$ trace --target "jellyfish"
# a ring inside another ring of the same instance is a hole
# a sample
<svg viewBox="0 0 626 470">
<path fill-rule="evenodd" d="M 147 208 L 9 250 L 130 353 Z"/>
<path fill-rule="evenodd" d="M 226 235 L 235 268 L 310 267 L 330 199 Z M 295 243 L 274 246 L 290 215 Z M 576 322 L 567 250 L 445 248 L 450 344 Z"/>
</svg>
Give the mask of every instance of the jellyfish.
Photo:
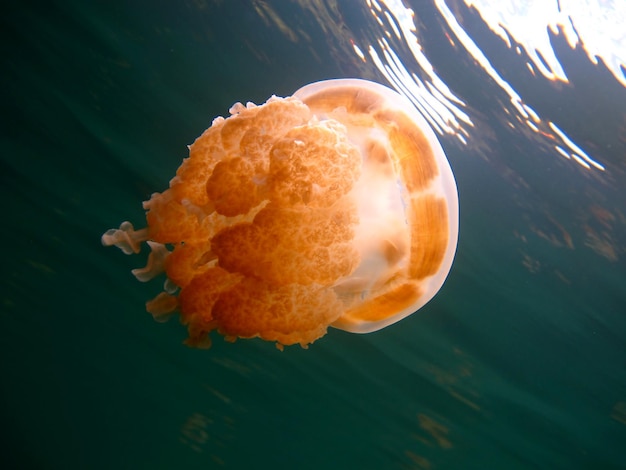
<svg viewBox="0 0 626 470">
<path fill-rule="evenodd" d="M 313 82 L 285 98 L 273 96 L 262 105 L 235 103 L 228 118 L 219 117 L 189 148 L 189 152 L 165 191 L 156 193 L 143 203 L 147 225 L 138 231 L 128 221 L 102 235 L 104 246 L 116 245 L 126 254 L 138 253 L 144 241 L 150 249 L 146 267 L 132 270 L 137 280 L 148 281 L 165 272 L 164 290 L 145 306 L 158 322 L 176 313 L 188 330 L 187 346 L 209 348 L 214 330 L 229 340 L 258 337 L 275 343 L 278 348 L 299 343 L 304 348 L 324 335 L 330 326 L 353 333 L 367 333 L 382 329 L 416 312 L 440 290 L 452 264 L 458 236 L 458 197 L 454 177 L 441 146 L 425 120 L 405 97 L 382 85 L 354 78 Z"/>
</svg>

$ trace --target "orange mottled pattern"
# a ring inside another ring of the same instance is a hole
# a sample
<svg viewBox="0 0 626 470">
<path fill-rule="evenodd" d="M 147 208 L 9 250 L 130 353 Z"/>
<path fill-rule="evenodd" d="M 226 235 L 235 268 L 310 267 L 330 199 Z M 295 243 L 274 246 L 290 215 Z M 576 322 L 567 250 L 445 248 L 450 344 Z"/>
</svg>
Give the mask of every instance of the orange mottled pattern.
<svg viewBox="0 0 626 470">
<path fill-rule="evenodd" d="M 357 223 L 355 207 L 346 198 L 327 209 L 310 209 L 301 211 L 270 204 L 258 213 L 253 222 L 234 225 L 221 231 L 212 240 L 214 253 L 218 256 L 220 265 L 229 270 L 264 280 L 272 284 L 281 285 L 293 282 L 301 284 L 317 283 L 324 285 L 331 285 L 341 277 L 349 275 L 356 266 L 359 258 L 352 242 L 354 235 L 352 227 Z"/>
<path fill-rule="evenodd" d="M 329 325 L 342 313 L 343 307 L 332 290 L 318 285 L 304 285 L 293 283 L 277 286 L 268 284 L 255 278 L 247 277 L 237 287 L 220 296 L 213 310 L 213 315 L 218 326 L 218 331 L 228 337 L 250 337 L 259 336 L 266 340 L 275 341 L 283 345 L 300 344 L 304 347 L 325 334 Z"/>
<path fill-rule="evenodd" d="M 164 264 L 168 278 L 181 288 L 177 303 L 182 322 L 188 327 L 190 345 L 206 345 L 209 331 L 217 330 L 228 338 L 258 336 L 284 344 L 308 344 L 324 334 L 328 326 L 341 315 L 343 307 L 330 287 L 341 277 L 349 275 L 358 263 L 359 255 L 353 245 L 354 227 L 358 222 L 355 205 L 347 195 L 360 174 L 361 158 L 359 151 L 347 140 L 345 127 L 335 121 L 311 121 L 310 110 L 298 100 L 274 98 L 262 106 L 235 105 L 228 120 L 218 119 L 190 148 L 190 157 L 184 161 L 166 192 L 154 195 L 145 204 L 151 239 L 173 245 L 173 251 Z"/>
</svg>

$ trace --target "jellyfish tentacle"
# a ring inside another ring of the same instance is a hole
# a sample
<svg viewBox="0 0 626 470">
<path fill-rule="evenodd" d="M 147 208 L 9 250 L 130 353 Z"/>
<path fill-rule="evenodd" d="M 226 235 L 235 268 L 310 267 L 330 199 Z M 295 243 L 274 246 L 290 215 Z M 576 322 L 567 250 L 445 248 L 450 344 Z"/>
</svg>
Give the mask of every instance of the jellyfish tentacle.
<svg viewBox="0 0 626 470">
<path fill-rule="evenodd" d="M 163 244 L 148 240 L 147 243 L 151 250 L 145 267 L 133 269 L 131 272 L 140 282 L 147 282 L 155 277 L 165 271 L 165 261 L 170 252 Z"/>
<path fill-rule="evenodd" d="M 166 322 L 178 308 L 178 302 L 177 297 L 167 293 L 168 292 L 162 292 L 146 303 L 146 310 L 151 313 L 154 319 L 159 322 Z"/>
<path fill-rule="evenodd" d="M 125 221 L 120 224 L 119 229 L 110 229 L 101 236 L 101 241 L 104 246 L 116 246 L 128 255 L 134 253 L 136 254 L 140 252 L 140 243 L 148 240 L 148 229 L 144 228 L 139 230 L 135 230 L 132 223 Z"/>
</svg>

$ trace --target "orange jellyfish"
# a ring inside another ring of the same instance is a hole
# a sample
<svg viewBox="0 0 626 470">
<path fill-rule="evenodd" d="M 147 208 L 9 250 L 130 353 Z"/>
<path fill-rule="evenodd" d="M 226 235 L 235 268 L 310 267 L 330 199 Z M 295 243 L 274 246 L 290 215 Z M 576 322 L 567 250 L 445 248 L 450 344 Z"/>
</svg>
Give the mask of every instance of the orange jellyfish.
<svg viewBox="0 0 626 470">
<path fill-rule="evenodd" d="M 277 348 L 298 343 L 304 348 L 325 334 L 329 326 L 356 333 L 366 333 L 384 328 L 417 311 L 437 293 L 451 268 L 458 236 L 458 197 L 453 174 L 437 138 L 421 115 L 408 100 L 385 86 L 364 80 L 348 79 L 322 81 L 305 86 L 288 98 L 271 97 L 264 105 L 235 103 L 228 118 L 219 117 L 189 148 L 189 154 L 164 192 L 153 194 L 145 204 L 147 227 L 136 231 L 128 221 L 102 235 L 103 245 L 116 245 L 126 253 L 138 253 L 144 241 L 151 249 L 146 267 L 132 272 L 142 282 L 166 272 L 164 291 L 145 305 L 157 321 L 177 312 L 189 335 L 186 344 L 198 347 L 210 347 L 209 333 L 215 329 L 228 340 L 257 337 L 276 342 Z"/>
</svg>

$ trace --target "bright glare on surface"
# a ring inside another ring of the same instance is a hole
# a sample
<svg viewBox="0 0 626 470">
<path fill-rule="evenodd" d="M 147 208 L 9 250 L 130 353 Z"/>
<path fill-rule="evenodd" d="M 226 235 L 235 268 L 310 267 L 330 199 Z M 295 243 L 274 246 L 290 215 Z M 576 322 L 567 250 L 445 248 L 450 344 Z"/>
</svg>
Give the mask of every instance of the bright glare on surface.
<svg viewBox="0 0 626 470">
<path fill-rule="evenodd" d="M 469 7 L 474 7 L 492 30 L 512 48 L 511 37 L 520 55 L 522 46 L 529 58 L 528 67 L 533 75 L 538 73 L 550 80 L 569 81 L 552 47 L 548 29 L 558 35 L 560 27 L 571 48 L 581 43 L 592 62 L 597 64 L 600 57 L 618 81 L 626 87 L 626 78 L 623 67 L 626 62 L 626 30 L 623 26 L 625 9 L 619 9 L 616 2 L 597 0 L 580 1 L 576 0 L 551 1 L 543 0 L 464 0 Z M 408 97 L 440 135 L 447 134 L 454 135 L 465 144 L 473 124 L 465 109 L 465 105 L 437 75 L 420 43 L 414 20 L 414 12 L 398 0 L 367 0 L 368 7 L 383 31 L 376 44 L 369 45 L 367 49 L 372 61 L 395 88 Z M 506 81 L 459 22 L 444 0 L 435 0 L 435 5 L 454 37 L 447 38 L 452 42 L 460 43 L 491 79 L 509 96 L 512 112 L 510 126 L 522 125 L 551 140 L 556 155 L 575 162 L 586 169 L 604 171 L 604 167 L 563 132 L 557 124 L 543 118 L 523 100 L 512 84 Z M 388 41 L 394 36 L 403 41 L 411 52 L 417 67 L 400 58 Z M 353 44 L 356 53 L 363 60 L 367 60 L 358 45 Z"/>
<path fill-rule="evenodd" d="M 548 34 L 549 27 L 555 34 L 561 26 L 571 47 L 581 43 L 592 62 L 597 63 L 600 57 L 618 81 L 626 87 L 626 77 L 622 68 L 626 63 L 626 2 L 616 0 L 465 0 L 466 5 L 475 7 L 492 30 L 508 43 L 509 35 L 522 45 L 532 60 L 534 66 L 547 78 L 567 81 L 567 77 L 553 51 Z M 539 56 L 543 56 L 543 63 Z"/>
</svg>

